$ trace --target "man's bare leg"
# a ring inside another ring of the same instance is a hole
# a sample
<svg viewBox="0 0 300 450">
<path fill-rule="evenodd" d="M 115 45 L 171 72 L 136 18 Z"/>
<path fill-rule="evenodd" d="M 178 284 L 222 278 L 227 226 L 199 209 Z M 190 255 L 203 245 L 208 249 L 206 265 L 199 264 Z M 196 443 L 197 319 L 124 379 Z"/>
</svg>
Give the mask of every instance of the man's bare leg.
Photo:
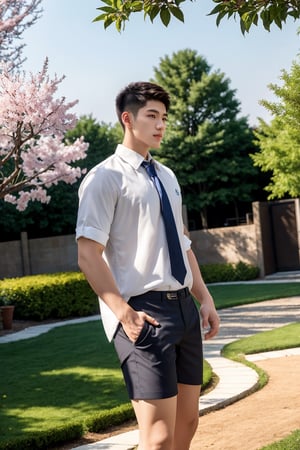
<svg viewBox="0 0 300 450">
<path fill-rule="evenodd" d="M 133 400 L 132 404 L 134 408 L 139 428 L 139 432 L 140 440 L 138 450 L 172 450 L 172 449 L 176 418 L 177 395 L 169 398 L 156 400 Z"/>
<path fill-rule="evenodd" d="M 199 416 L 199 399 L 201 386 L 178 384 L 177 412 L 173 446 L 172 450 L 187 450 L 190 448 L 190 444 L 198 426 Z"/>
</svg>

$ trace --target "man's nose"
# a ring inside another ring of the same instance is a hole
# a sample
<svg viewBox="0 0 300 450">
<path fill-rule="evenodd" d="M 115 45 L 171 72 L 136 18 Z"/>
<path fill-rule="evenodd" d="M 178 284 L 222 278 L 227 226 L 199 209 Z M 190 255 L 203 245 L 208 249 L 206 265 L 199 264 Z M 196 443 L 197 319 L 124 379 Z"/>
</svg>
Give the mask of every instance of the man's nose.
<svg viewBox="0 0 300 450">
<path fill-rule="evenodd" d="M 159 120 L 157 123 L 157 125 L 156 125 L 158 129 L 162 129 L 165 128 L 165 124 L 163 120 Z"/>
</svg>

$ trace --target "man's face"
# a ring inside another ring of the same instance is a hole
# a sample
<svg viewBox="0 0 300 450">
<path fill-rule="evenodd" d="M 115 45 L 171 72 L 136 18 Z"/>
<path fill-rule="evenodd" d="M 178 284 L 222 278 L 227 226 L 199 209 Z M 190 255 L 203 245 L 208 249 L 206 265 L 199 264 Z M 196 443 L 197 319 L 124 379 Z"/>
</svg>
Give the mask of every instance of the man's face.
<svg viewBox="0 0 300 450">
<path fill-rule="evenodd" d="M 146 102 L 145 106 L 139 109 L 136 116 L 130 113 L 133 144 L 136 150 L 147 150 L 150 148 L 158 148 L 164 135 L 166 127 L 167 118 L 167 114 L 165 106 L 161 101 L 151 100 Z"/>
</svg>

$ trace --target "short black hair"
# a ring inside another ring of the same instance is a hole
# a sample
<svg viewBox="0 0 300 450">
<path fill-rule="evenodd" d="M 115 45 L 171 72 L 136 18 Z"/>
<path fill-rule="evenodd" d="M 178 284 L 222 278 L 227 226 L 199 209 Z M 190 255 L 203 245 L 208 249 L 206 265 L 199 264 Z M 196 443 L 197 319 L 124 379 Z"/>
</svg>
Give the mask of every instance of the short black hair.
<svg viewBox="0 0 300 450">
<path fill-rule="evenodd" d="M 146 105 L 147 101 L 152 100 L 156 100 L 162 102 L 165 106 L 167 112 L 170 105 L 170 97 L 168 93 L 160 86 L 154 83 L 148 82 L 132 82 L 120 91 L 116 98 L 116 110 L 119 121 L 124 129 L 121 117 L 122 113 L 127 110 L 131 112 L 136 116 L 138 110 Z"/>
</svg>

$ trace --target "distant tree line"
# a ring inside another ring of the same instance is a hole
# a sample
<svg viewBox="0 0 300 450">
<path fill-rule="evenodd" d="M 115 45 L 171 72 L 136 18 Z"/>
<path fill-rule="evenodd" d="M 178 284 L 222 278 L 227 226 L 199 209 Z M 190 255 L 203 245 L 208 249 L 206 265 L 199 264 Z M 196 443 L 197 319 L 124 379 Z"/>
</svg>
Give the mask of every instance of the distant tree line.
<svg viewBox="0 0 300 450">
<path fill-rule="evenodd" d="M 245 117 L 239 117 L 240 105 L 234 90 L 230 86 L 230 80 L 221 72 L 212 70 L 206 59 L 193 50 L 185 49 L 161 59 L 158 67 L 154 69 L 154 81 L 160 84 L 170 92 L 172 99 L 172 105 L 169 113 L 167 133 L 160 149 L 154 152 L 154 156 L 171 167 L 177 175 L 182 188 L 184 202 L 187 207 L 192 227 L 201 228 L 224 225 L 227 217 L 238 217 L 251 211 L 251 201 L 263 195 L 259 169 L 255 167 L 249 155 L 258 151 L 253 143 L 254 135 Z M 74 233 L 78 203 L 77 194 L 80 180 L 71 185 L 60 183 L 49 188 L 48 193 L 51 197 L 49 205 L 31 201 L 25 211 L 19 212 L 11 205 L 0 201 L 0 218 L 1 240 L 15 239 L 21 231 L 26 230 L 30 237 L 38 237 Z M 74 129 L 67 132 L 64 138 L 70 143 L 75 142 L 81 135 L 89 145 L 86 158 L 75 163 L 82 169 L 88 170 L 114 152 L 116 145 L 123 139 L 120 124 L 112 125 L 97 122 L 92 116 L 83 116 L 77 123 Z"/>
<path fill-rule="evenodd" d="M 248 125 L 247 118 L 240 116 L 240 105 L 235 92 L 230 86 L 230 80 L 220 71 L 212 71 L 207 61 L 194 50 L 184 49 L 161 59 L 158 67 L 154 68 L 154 81 L 160 84 L 170 92 L 172 99 L 167 132 L 160 149 L 153 152 L 154 156 L 171 167 L 178 176 L 182 189 L 184 203 L 187 207 L 191 228 L 206 228 L 238 224 L 240 218 L 251 212 L 251 202 L 289 196 L 296 197 L 300 195 L 300 171 L 299 114 L 300 64 L 294 62 L 290 73 L 282 71 L 283 86 L 271 85 L 270 88 L 278 98 L 278 102 L 261 102 L 274 116 L 269 125 L 262 119 L 258 128 L 254 130 Z M 15 206 L 0 200 L 0 218 L 1 240 L 17 239 L 21 231 L 27 230 L 30 238 L 74 233 L 78 203 L 77 192 L 81 179 L 72 184 L 59 183 L 47 189 L 52 201 L 48 204 L 30 202 L 26 210 L 21 212 L 16 210 Z M 75 163 L 82 169 L 88 170 L 114 152 L 116 145 L 123 139 L 120 124 L 99 123 L 91 116 L 83 116 L 74 128 L 66 133 L 65 140 L 71 144 L 82 136 L 89 145 L 86 158 Z"/>
</svg>

